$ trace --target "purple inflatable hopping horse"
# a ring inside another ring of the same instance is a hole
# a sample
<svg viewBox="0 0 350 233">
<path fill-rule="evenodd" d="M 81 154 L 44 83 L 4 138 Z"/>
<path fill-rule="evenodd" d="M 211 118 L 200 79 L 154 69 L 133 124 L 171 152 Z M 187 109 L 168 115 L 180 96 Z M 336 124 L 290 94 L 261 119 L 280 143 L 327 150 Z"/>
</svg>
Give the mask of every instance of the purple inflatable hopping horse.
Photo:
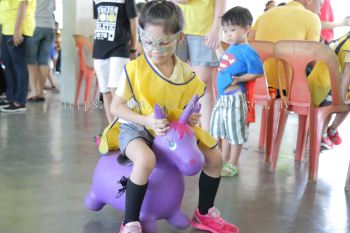
<svg viewBox="0 0 350 233">
<path fill-rule="evenodd" d="M 164 136 L 156 136 L 152 145 L 152 149 L 155 153 L 157 162 L 155 168 L 149 178 L 148 188 L 143 203 L 140 215 L 141 224 L 145 233 L 155 233 L 157 227 L 155 222 L 159 219 L 166 219 L 170 224 L 179 229 L 183 229 L 189 226 L 190 222 L 189 218 L 179 209 L 183 198 L 184 190 L 184 179 L 183 175 L 191 176 L 196 174 L 203 169 L 204 157 L 197 145 L 197 141 L 194 132 L 188 123 L 189 116 L 194 112 L 199 112 L 200 106 L 197 102 L 199 97 L 195 95 L 185 109 L 179 120 L 170 123 L 170 128 Z M 132 169 L 132 165 L 124 166 L 117 163 L 118 152 L 111 152 L 110 155 L 101 157 L 95 169 L 91 189 L 85 198 L 85 204 L 89 210 L 99 211 L 106 203 L 121 211 L 125 211 L 125 186 L 127 178 L 130 174 Z M 154 109 L 155 117 L 159 119 L 165 118 L 165 114 L 160 106 L 156 105 Z"/>
</svg>

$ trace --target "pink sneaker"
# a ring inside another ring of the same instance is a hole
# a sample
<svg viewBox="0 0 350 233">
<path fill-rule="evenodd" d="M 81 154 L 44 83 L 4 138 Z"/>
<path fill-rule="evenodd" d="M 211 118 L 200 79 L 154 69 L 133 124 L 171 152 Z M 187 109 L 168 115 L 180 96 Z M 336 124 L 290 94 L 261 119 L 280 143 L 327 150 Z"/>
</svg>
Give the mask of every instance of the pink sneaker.
<svg viewBox="0 0 350 233">
<path fill-rule="evenodd" d="M 338 145 L 342 143 L 342 140 L 337 130 L 336 129 L 334 134 L 331 133 L 331 129 L 330 126 L 327 130 L 327 134 L 329 138 L 333 143 L 334 145 Z"/>
<path fill-rule="evenodd" d="M 202 230 L 208 231 L 214 233 L 239 233 L 239 228 L 236 226 L 224 220 L 221 216 L 219 210 L 218 210 L 214 207 L 210 208 L 207 215 L 202 215 L 200 214 L 198 208 L 195 212 L 191 223 L 193 227 Z"/>
<path fill-rule="evenodd" d="M 124 225 L 123 226 L 123 222 L 120 228 L 120 232 L 118 233 L 142 233 L 142 228 L 140 224 L 140 222 L 136 221 L 134 222 L 130 222 Z"/>
<path fill-rule="evenodd" d="M 322 136 L 321 139 L 321 148 L 325 149 L 327 150 L 332 149 L 334 148 L 334 144 L 331 139 L 327 136 Z"/>
</svg>

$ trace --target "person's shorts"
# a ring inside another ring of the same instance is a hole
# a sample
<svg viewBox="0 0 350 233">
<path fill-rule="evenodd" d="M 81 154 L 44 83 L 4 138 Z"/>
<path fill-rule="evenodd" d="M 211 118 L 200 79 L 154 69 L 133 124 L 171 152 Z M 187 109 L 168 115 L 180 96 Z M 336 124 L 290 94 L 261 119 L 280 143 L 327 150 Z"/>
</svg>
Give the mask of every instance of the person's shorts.
<svg viewBox="0 0 350 233">
<path fill-rule="evenodd" d="M 34 33 L 32 37 L 28 37 L 26 47 L 26 58 L 27 64 L 34 65 L 47 65 L 49 64 L 49 60 L 50 50 L 54 40 L 54 29 L 48 28 L 36 27 Z"/>
<path fill-rule="evenodd" d="M 325 99 L 320 103 L 319 107 L 323 107 L 328 106 L 332 104 L 332 97 L 331 92 L 329 92 Z"/>
<path fill-rule="evenodd" d="M 107 59 L 94 59 L 94 68 L 98 79 L 99 87 L 101 93 L 106 93 L 110 92 L 112 88 L 114 89 L 118 87 L 119 80 L 122 73 L 124 67 L 130 60 L 129 58 L 117 57 L 111 57 Z"/>
<path fill-rule="evenodd" d="M 185 35 L 185 37 L 183 41 L 178 47 L 176 52 L 178 57 L 182 60 L 186 62 L 189 62 L 191 66 L 198 66 L 215 67 L 219 65 L 219 61 L 216 55 L 215 50 L 208 47 L 204 44 L 205 36 Z"/>
<path fill-rule="evenodd" d="M 120 130 L 119 137 L 119 142 L 120 152 L 125 155 L 125 152 L 126 148 L 131 141 L 137 138 L 143 139 L 147 145 L 151 146 L 153 139 L 152 135 L 149 134 L 144 128 L 145 127 L 132 123 L 122 123 L 119 127 L 119 132 Z"/>
<path fill-rule="evenodd" d="M 247 141 L 248 137 L 248 124 L 246 123 L 247 113 L 247 104 L 244 92 L 230 95 L 221 95 L 213 109 L 211 117 L 210 126 L 210 134 L 214 137 L 218 139 L 228 139 L 230 144 L 242 144 Z"/>
</svg>

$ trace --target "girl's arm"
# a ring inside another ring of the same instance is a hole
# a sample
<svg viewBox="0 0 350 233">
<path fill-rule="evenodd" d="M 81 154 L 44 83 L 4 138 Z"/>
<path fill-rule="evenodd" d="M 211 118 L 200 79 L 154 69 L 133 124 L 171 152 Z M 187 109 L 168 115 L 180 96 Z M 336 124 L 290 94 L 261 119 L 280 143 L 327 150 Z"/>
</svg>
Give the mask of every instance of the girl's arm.
<svg viewBox="0 0 350 233">
<path fill-rule="evenodd" d="M 115 94 L 112 100 L 112 101 L 110 110 L 113 115 L 120 118 L 137 124 L 142 125 L 149 127 L 153 129 L 157 135 L 164 135 L 167 130 L 169 129 L 168 124 L 169 124 L 166 118 L 162 119 L 155 119 L 153 115 L 153 113 L 147 116 L 142 115 L 137 113 L 133 111 L 126 105 L 126 101 L 121 97 Z"/>
</svg>

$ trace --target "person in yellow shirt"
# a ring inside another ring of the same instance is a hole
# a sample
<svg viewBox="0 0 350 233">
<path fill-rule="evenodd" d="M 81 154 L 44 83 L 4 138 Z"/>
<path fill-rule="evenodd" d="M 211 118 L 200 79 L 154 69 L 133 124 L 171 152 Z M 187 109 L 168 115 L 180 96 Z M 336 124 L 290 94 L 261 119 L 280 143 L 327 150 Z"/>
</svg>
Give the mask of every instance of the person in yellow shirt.
<svg viewBox="0 0 350 233">
<path fill-rule="evenodd" d="M 181 59 L 189 63 L 198 76 L 204 81 L 207 87 L 207 90 L 201 101 L 202 105 L 201 113 L 202 115 L 201 124 L 203 128 L 209 131 L 211 112 L 214 105 L 214 96 L 213 87 L 214 69 L 220 64 L 216 55 L 215 50 L 220 42 L 220 17 L 224 14 L 225 6 L 225 1 L 221 0 L 171 0 L 178 4 L 182 10 L 185 18 L 185 29 L 184 27 L 185 38 L 184 42 L 179 47 L 177 53 Z"/>
<path fill-rule="evenodd" d="M 35 28 L 35 20 L 34 15 L 36 4 L 36 0 L 0 0 L 0 24 L 2 24 L 2 32 L 3 36 L 1 44 L 2 58 L 4 64 L 6 68 L 5 73 L 7 85 L 6 96 L 7 94 L 7 101 L 0 103 L 1 112 L 26 112 L 26 100 L 28 88 L 28 72 L 25 57 L 26 41 L 28 36 L 32 36 Z"/>
<path fill-rule="evenodd" d="M 318 14 L 320 10 L 321 0 L 295 0 L 282 7 L 275 7 L 266 12 L 258 18 L 249 35 L 249 39 L 261 40 L 275 42 L 282 40 L 298 40 L 319 41 L 321 32 L 321 23 Z M 265 63 L 265 71 L 269 87 L 278 89 L 278 83 L 277 78 L 275 61 L 270 60 Z M 282 80 L 282 87 L 286 85 Z"/>
</svg>

